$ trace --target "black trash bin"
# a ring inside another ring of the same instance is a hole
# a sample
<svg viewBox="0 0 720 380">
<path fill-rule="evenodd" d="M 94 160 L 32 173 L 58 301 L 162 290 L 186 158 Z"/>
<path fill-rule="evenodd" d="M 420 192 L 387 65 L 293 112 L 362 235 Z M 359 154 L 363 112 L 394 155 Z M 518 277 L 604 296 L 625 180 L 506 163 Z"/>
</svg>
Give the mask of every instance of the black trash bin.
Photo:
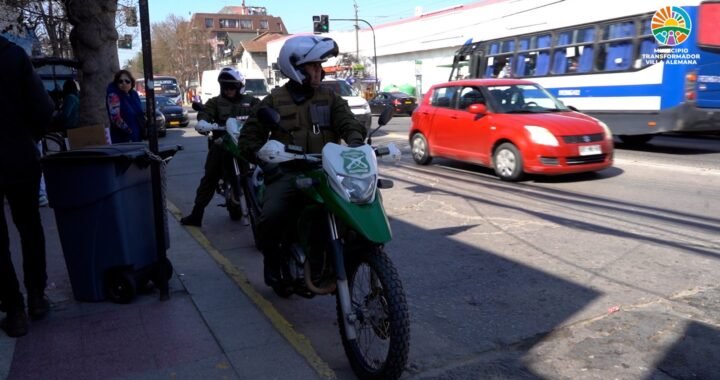
<svg viewBox="0 0 720 380">
<path fill-rule="evenodd" d="M 50 207 L 54 210 L 58 230 L 74 297 L 80 301 L 101 301 L 108 297 L 117 302 L 129 302 L 135 295 L 136 287 L 150 281 L 157 272 L 158 261 L 151 178 L 151 156 L 145 143 L 125 143 L 112 145 L 91 147 L 53 154 L 43 158 L 43 168 Z M 169 156 L 175 153 L 179 148 L 161 147 L 161 156 Z M 162 269 L 172 272 L 169 261 L 164 260 L 161 265 L 170 267 Z M 164 225 L 166 240 L 170 242 Z"/>
</svg>

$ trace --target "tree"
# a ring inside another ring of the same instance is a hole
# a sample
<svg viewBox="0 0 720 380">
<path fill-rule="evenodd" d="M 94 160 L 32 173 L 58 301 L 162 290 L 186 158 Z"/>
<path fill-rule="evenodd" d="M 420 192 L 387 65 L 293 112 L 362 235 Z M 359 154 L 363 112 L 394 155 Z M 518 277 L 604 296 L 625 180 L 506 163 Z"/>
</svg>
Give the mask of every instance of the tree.
<svg viewBox="0 0 720 380">
<path fill-rule="evenodd" d="M 118 0 L 64 0 L 69 22 L 73 27 L 69 37 L 76 58 L 80 63 L 82 73 L 80 99 L 80 126 L 108 124 L 105 103 L 105 93 L 106 85 L 112 80 L 113 76 L 119 69 L 117 50 L 118 33 L 115 24 Z"/>
<path fill-rule="evenodd" d="M 209 68 L 209 60 L 201 58 L 209 55 L 208 51 L 210 46 L 207 40 L 207 36 L 201 31 L 192 28 L 190 22 L 181 17 L 174 15 L 169 15 L 164 22 L 152 24 L 152 38 L 153 68 L 155 74 L 173 75 L 184 85 L 197 78 L 199 72 Z"/>
</svg>

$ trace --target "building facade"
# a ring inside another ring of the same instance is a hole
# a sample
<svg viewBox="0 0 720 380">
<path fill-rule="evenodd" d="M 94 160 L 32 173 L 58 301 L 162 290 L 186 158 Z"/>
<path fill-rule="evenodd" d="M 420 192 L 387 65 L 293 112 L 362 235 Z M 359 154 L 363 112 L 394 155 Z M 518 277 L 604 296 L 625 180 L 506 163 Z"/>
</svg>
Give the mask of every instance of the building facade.
<svg viewBox="0 0 720 380">
<path fill-rule="evenodd" d="M 208 41 L 212 48 L 210 60 L 214 68 L 230 65 L 237 65 L 239 57 L 238 55 L 247 49 L 241 49 L 241 43 L 252 40 L 265 33 L 287 35 L 287 30 L 281 18 L 269 15 L 265 7 L 245 6 L 244 0 L 241 6 L 225 6 L 217 13 L 196 13 L 191 16 L 191 24 L 194 29 L 205 31 L 208 37 Z"/>
</svg>

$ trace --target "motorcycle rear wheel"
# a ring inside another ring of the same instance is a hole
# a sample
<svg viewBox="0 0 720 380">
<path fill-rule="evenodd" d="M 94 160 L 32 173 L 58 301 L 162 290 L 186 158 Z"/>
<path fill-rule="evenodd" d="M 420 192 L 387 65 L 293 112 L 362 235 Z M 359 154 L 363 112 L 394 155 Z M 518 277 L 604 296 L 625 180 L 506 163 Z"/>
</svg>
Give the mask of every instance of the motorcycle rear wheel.
<svg viewBox="0 0 720 380">
<path fill-rule="evenodd" d="M 339 301 L 336 297 L 338 321 L 344 349 L 355 374 L 362 379 L 398 379 L 404 370 L 408 356 L 410 335 L 408 309 L 401 282 L 394 266 L 381 247 L 372 247 L 359 252 L 348 252 L 347 274 L 352 310 L 356 317 L 354 324 L 358 337 L 350 341 L 345 334 L 344 320 Z"/>
</svg>

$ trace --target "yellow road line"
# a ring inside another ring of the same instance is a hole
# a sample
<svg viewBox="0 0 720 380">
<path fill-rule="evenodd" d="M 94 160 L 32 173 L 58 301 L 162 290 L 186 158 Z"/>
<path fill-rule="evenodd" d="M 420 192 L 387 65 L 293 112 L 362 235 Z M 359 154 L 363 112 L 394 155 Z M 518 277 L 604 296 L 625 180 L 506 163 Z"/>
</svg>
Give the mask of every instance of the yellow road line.
<svg viewBox="0 0 720 380">
<path fill-rule="evenodd" d="M 318 374 L 325 379 L 337 379 L 336 374 L 322 358 L 317 354 L 308 338 L 294 330 L 291 323 L 286 320 L 269 301 L 264 298 L 250 283 L 246 275 L 231 263 L 220 251 L 216 249 L 199 228 L 189 226 L 185 228 L 190 234 L 220 266 L 225 272 L 236 284 L 258 307 L 267 317 L 274 326 L 296 350 L 299 354 L 303 356 Z M 171 202 L 167 200 L 167 209 L 178 221 L 182 216 L 181 211 Z"/>
</svg>

